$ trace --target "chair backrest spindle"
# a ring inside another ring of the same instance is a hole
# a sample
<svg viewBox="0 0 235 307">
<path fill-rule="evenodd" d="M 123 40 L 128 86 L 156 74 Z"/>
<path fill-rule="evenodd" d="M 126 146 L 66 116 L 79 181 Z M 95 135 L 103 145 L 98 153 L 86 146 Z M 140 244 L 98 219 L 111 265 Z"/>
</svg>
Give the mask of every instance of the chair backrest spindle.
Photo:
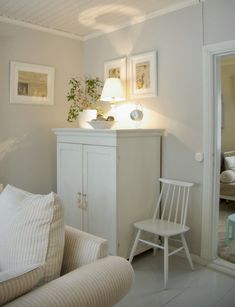
<svg viewBox="0 0 235 307">
<path fill-rule="evenodd" d="M 173 188 L 171 200 L 169 212 L 168 217 L 168 221 L 170 221 L 172 211 L 174 199 L 175 190 L 176 186 L 174 184 Z"/>
<path fill-rule="evenodd" d="M 160 178 L 160 182 L 162 183 L 162 187 L 158 201 L 156 207 L 153 218 L 154 220 L 158 218 L 162 220 L 166 220 L 170 222 L 178 223 L 185 226 L 188 208 L 190 188 L 194 185 L 193 183 L 185 182 L 174 180 Z M 158 214 L 161 209 L 161 216 Z"/>
<path fill-rule="evenodd" d="M 185 197 L 186 189 L 184 186 L 183 191 L 183 195 L 182 202 L 181 213 L 180 224 L 184 223 L 183 222 L 184 215 L 185 201 Z"/>
<path fill-rule="evenodd" d="M 184 214 L 183 225 L 185 225 L 186 221 L 188 207 L 189 199 L 189 188 L 187 188 L 187 191 L 186 200 Z"/>
<path fill-rule="evenodd" d="M 162 197 L 164 190 L 165 185 L 163 182 L 162 187 L 158 200 L 156 208 L 154 212 L 153 219 L 154 221 L 157 217 L 160 209 L 160 205 Z"/>
<path fill-rule="evenodd" d="M 171 186 L 172 185 L 168 185 L 167 187 L 167 191 L 165 199 L 163 205 L 161 217 L 161 220 L 164 220 L 164 217 L 167 205 L 169 194 Z"/>
<path fill-rule="evenodd" d="M 176 206 L 175 216 L 174 223 L 178 222 L 177 221 L 178 214 L 179 208 L 180 197 L 181 193 L 181 188 L 183 187 L 179 186 L 178 189 L 178 194 Z"/>
</svg>

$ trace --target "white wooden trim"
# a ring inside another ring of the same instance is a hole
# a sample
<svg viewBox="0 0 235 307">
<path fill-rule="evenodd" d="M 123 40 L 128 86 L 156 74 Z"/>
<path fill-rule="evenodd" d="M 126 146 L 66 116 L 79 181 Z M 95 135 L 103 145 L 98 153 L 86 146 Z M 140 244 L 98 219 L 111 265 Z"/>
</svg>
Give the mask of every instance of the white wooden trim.
<svg viewBox="0 0 235 307">
<path fill-rule="evenodd" d="M 211 103 L 212 99 L 211 95 L 212 93 L 212 84 L 211 84 L 213 72 L 211 70 L 212 65 L 211 62 L 211 54 L 209 50 L 205 48 L 203 51 L 203 84 L 204 88 L 203 93 L 203 109 L 204 119 L 203 117 L 204 125 L 204 141 L 203 139 L 204 147 L 204 172 L 203 176 L 204 180 L 203 193 L 202 223 L 202 229 L 201 256 L 205 259 L 211 258 L 210 252 L 211 250 L 211 242 L 209 239 L 211 236 L 210 225 L 212 224 L 211 217 L 211 205 L 207 205 L 212 203 L 212 197 L 211 193 L 212 189 L 212 182 L 210 178 L 214 177 L 213 176 L 213 158 L 212 147 L 210 143 L 212 139 L 213 131 L 211 127 L 213 122 L 211 109 L 213 108 Z"/>
<path fill-rule="evenodd" d="M 26 28 L 39 31 L 48 33 L 72 39 L 81 41 L 82 39 L 83 41 L 82 37 L 75 34 L 70 33 L 59 30 L 52 29 L 45 27 L 33 24 L 26 22 L 13 19 L 6 17 L 0 16 L 0 22 L 2 22 L 12 24 Z"/>
<path fill-rule="evenodd" d="M 229 275 L 235 277 L 235 268 L 234 263 L 231 263 L 222 259 L 218 258 L 212 263 L 208 265 L 208 267 L 218 271 Z"/>
<path fill-rule="evenodd" d="M 225 55 L 231 53 L 233 53 L 235 48 L 235 40 L 230 40 L 232 41 L 227 41 L 219 43 L 206 45 L 204 48 L 204 50 L 207 50 L 210 54 L 215 55 Z"/>
<path fill-rule="evenodd" d="M 193 263 L 197 263 L 201 265 L 206 266 L 208 265 L 208 262 L 203 258 L 195 254 L 190 253 L 190 255 L 192 259 Z M 177 255 L 178 256 L 187 260 L 187 257 L 185 251 L 181 250 L 183 251 L 178 252 Z M 174 249 L 175 247 L 176 246 L 169 245 L 169 249 Z"/>
<path fill-rule="evenodd" d="M 219 156 L 220 148 L 218 148 L 220 135 L 215 127 L 219 127 L 219 123 L 215 124 L 218 119 L 218 115 L 220 114 L 220 107 L 217 102 L 219 98 L 215 96 L 220 94 L 219 87 L 217 82 L 219 82 L 216 69 L 219 67 L 218 60 L 220 56 L 235 52 L 235 40 L 224 42 L 218 44 L 208 45 L 203 48 L 203 107 L 204 105 L 203 114 L 203 121 L 204 133 L 203 137 L 204 149 L 204 157 L 205 155 L 204 165 L 203 182 L 204 180 L 203 191 L 202 224 L 202 232 L 201 257 L 207 261 L 213 261 L 217 256 L 216 248 L 217 246 L 217 233 L 216 228 L 218 221 L 218 208 L 216 208 L 216 203 L 218 199 L 218 178 L 217 174 L 220 160 Z"/>
</svg>

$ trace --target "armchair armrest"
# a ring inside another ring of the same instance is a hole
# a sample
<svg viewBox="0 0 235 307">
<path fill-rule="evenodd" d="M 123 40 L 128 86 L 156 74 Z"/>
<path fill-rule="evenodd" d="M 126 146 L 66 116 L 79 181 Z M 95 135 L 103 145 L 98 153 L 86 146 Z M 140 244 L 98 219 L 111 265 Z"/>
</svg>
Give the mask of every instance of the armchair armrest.
<svg viewBox="0 0 235 307">
<path fill-rule="evenodd" d="M 65 241 L 63 261 L 62 265 L 61 276 L 75 269 L 84 265 L 95 261 L 108 255 L 108 244 L 107 240 L 101 238 L 93 235 L 74 228 L 69 226 L 65 226 Z"/>
<path fill-rule="evenodd" d="M 92 263 L 79 268 L 59 278 L 48 283 L 41 287 L 36 289 L 6 305 L 6 306 L 11 307 L 76 307 L 107 307 L 112 306 L 117 303 L 120 299 L 128 293 L 133 281 L 134 275 L 132 267 L 126 259 L 114 256 L 109 256 Z"/>
</svg>

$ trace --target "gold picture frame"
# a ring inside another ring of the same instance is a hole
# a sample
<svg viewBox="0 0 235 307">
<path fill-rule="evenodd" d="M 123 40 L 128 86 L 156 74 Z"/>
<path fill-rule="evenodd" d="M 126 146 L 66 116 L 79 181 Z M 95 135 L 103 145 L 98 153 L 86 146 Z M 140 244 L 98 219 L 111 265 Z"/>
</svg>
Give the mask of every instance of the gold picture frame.
<svg viewBox="0 0 235 307">
<path fill-rule="evenodd" d="M 49 105 L 54 105 L 54 76 L 55 72 L 53 67 L 11 61 L 10 66 L 10 103 L 24 104 Z"/>
<path fill-rule="evenodd" d="M 153 97 L 157 95 L 157 55 L 156 51 L 152 51 L 146 53 L 135 55 L 130 57 L 130 80 L 131 94 L 131 98 L 140 98 Z"/>
</svg>

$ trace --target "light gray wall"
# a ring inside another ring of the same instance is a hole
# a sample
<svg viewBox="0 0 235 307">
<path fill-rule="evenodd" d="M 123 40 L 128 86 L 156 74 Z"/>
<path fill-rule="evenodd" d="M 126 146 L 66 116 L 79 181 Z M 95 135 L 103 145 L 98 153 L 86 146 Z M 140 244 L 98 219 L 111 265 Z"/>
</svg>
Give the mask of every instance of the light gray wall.
<svg viewBox="0 0 235 307">
<path fill-rule="evenodd" d="M 192 253 L 200 254 L 201 216 L 202 194 L 202 177 L 203 165 L 195 161 L 194 156 L 195 152 L 202 151 L 202 51 L 202 32 L 201 5 L 197 5 L 150 20 L 144 23 L 120 30 L 111 34 L 92 39 L 84 43 L 84 60 L 86 73 L 103 77 L 103 62 L 126 55 L 141 53 L 152 50 L 158 50 L 158 96 L 151 99 L 147 98 L 140 101 L 144 108 L 145 116 L 144 127 L 165 128 L 167 133 L 163 140 L 163 157 L 162 176 L 195 182 L 196 186 L 193 192 L 192 203 L 189 212 L 189 224 L 192 229 L 188 237 Z"/>
<path fill-rule="evenodd" d="M 65 38 L 8 24 L 0 23 L 0 182 L 5 184 L 9 183 L 36 193 L 45 193 L 56 189 L 56 140 L 51 130 L 52 127 L 63 127 L 67 125 L 66 120 L 67 111 L 68 107 L 65 102 L 65 96 L 67 89 L 68 80 L 73 76 L 80 74 L 82 69 L 81 65 L 82 61 L 82 47 L 80 42 Z M 11 60 L 16 61 L 51 66 L 55 67 L 55 85 L 54 106 L 44 106 L 12 104 L 9 103 L 9 69 Z"/>
<path fill-rule="evenodd" d="M 234 25 L 235 15 L 235 0 L 206 0 L 203 4 L 204 28 L 204 45 L 210 44 L 217 43 L 224 41 L 233 40 L 235 39 L 235 29 Z"/>
</svg>

